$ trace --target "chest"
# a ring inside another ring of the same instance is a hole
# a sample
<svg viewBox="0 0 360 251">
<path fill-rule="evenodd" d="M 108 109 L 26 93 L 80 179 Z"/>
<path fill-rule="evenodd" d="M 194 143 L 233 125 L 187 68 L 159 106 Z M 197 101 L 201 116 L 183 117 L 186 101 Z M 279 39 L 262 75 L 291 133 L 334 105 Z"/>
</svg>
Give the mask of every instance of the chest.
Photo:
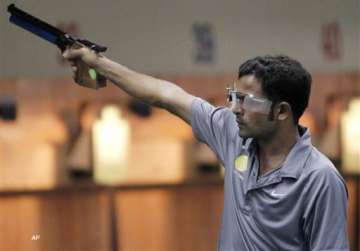
<svg viewBox="0 0 360 251">
<path fill-rule="evenodd" d="M 240 219 L 244 220 L 244 224 L 254 224 L 260 228 L 262 232 L 268 233 L 272 235 L 276 233 L 288 233 L 293 236 L 299 234 L 301 228 L 299 225 L 302 216 L 303 208 L 301 181 L 293 178 L 285 178 L 280 175 L 281 169 L 276 170 L 258 179 L 259 169 L 259 162 L 255 156 L 248 156 L 246 160 L 241 160 L 241 162 L 246 162 L 246 169 L 243 163 L 236 163 L 236 157 L 231 170 L 231 174 L 226 177 L 225 186 L 225 196 L 229 197 L 226 201 L 232 201 L 232 210 L 234 210 Z"/>
</svg>

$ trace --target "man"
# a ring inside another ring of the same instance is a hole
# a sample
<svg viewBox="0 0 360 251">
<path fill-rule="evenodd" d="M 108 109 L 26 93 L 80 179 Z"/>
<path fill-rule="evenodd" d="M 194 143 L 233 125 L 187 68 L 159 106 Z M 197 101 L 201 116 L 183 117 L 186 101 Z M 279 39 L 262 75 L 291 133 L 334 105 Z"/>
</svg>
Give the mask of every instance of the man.
<svg viewBox="0 0 360 251">
<path fill-rule="evenodd" d="M 312 146 L 308 130 L 297 124 L 308 103 L 311 84 L 311 75 L 297 61 L 285 56 L 268 56 L 251 59 L 240 66 L 238 78 L 232 88 L 228 90 L 230 109 L 222 107 L 215 108 L 207 102 L 189 94 L 179 87 L 169 82 L 151 77 L 131 70 L 85 48 L 80 49 L 69 49 L 63 54 L 70 62 L 81 60 L 98 71 L 126 92 L 148 103 L 165 109 L 181 118 L 192 126 L 195 136 L 210 147 L 216 154 L 225 167 L 224 206 L 218 249 L 246 251 L 263 250 L 267 251 L 290 250 L 348 250 L 347 232 L 346 228 L 347 192 L 345 183 L 330 161 Z M 76 65 L 72 68 L 76 73 Z"/>
</svg>

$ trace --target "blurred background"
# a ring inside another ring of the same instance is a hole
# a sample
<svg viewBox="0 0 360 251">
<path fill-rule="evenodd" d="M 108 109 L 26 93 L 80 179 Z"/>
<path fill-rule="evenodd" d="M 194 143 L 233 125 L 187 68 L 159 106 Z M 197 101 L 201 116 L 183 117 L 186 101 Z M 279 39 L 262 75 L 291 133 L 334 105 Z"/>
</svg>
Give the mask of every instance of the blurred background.
<svg viewBox="0 0 360 251">
<path fill-rule="evenodd" d="M 13 1 L 1 0 L 0 5 L 0 137 L 0 250 L 145 250 L 216 250 L 222 205 L 223 173 L 220 165 L 210 150 L 195 140 L 190 127 L 177 118 L 159 109 L 153 108 L 131 98 L 110 83 L 106 88 L 95 90 L 80 87 L 72 81 L 70 67 L 62 60 L 59 50 L 53 45 L 10 23 L 6 8 L 11 3 L 69 33 L 108 46 L 107 56 L 135 70 L 174 82 L 188 91 L 217 105 L 226 105 L 225 89 L 236 79 L 238 66 L 247 59 L 263 54 L 286 54 L 299 60 L 314 75 L 310 105 L 300 122 L 311 130 L 313 144 L 331 159 L 346 180 L 349 194 L 348 227 L 351 250 L 359 251 L 360 223 L 359 191 L 360 182 L 360 0 L 294 1 L 272 0 L 229 0 L 167 1 L 163 0 L 143 1 L 135 0 L 109 1 L 51 1 L 39 0 Z"/>
</svg>

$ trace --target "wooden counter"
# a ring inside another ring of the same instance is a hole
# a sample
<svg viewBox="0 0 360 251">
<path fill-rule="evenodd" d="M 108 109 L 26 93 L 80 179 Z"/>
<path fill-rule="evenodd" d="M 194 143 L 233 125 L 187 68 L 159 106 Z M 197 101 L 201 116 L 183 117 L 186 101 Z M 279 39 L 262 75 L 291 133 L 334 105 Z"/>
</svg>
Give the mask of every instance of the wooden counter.
<svg viewBox="0 0 360 251">
<path fill-rule="evenodd" d="M 124 250 L 147 251 L 191 250 L 200 251 L 216 250 L 218 233 L 220 227 L 221 213 L 223 205 L 223 186 L 221 178 L 207 178 L 176 184 L 130 185 L 123 185 L 115 187 L 106 187 L 84 184 L 73 187 L 65 187 L 50 191 L 4 192 L 0 193 L 0 239 L 1 251 L 73 250 L 96 251 Z M 346 177 L 349 191 L 349 234 L 352 250 L 357 251 L 359 247 L 357 242 L 359 238 L 358 197 L 359 177 Z"/>
</svg>

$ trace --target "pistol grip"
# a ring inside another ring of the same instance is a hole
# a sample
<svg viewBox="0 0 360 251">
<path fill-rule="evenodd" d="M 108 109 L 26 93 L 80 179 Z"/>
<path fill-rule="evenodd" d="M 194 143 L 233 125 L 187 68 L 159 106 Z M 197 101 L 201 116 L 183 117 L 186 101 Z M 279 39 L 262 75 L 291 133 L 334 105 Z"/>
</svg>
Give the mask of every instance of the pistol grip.
<svg viewBox="0 0 360 251">
<path fill-rule="evenodd" d="M 106 78 L 102 75 L 98 73 L 93 69 L 91 68 L 81 60 L 77 60 L 76 64 L 77 68 L 77 71 L 75 77 L 75 82 L 80 85 L 86 87 L 94 89 L 96 89 L 107 86 L 106 85 Z"/>
<path fill-rule="evenodd" d="M 89 88 L 96 89 L 107 86 L 106 85 L 106 78 L 102 75 L 98 73 L 92 68 L 87 65 L 87 64 L 80 60 L 77 60 L 76 63 L 77 71 L 75 77 L 75 82 L 80 85 Z M 78 48 L 83 47 L 85 46 L 77 42 L 75 43 L 74 43 L 73 47 Z"/>
</svg>

